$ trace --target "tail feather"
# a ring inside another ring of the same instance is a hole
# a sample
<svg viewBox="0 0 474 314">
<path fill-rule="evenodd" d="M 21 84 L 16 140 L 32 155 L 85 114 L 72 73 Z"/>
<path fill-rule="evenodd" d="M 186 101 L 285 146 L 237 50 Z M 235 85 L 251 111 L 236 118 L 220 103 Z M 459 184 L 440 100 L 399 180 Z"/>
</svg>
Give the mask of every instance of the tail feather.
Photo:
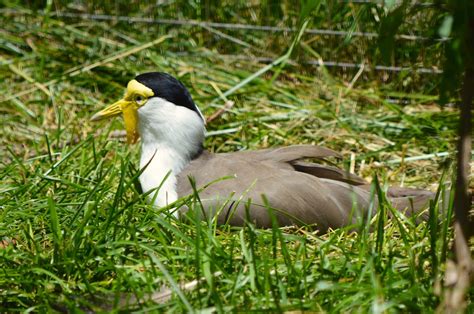
<svg viewBox="0 0 474 314">
<path fill-rule="evenodd" d="M 428 210 L 430 203 L 430 201 L 435 200 L 436 193 L 427 190 L 419 189 L 396 187 L 390 187 L 387 191 L 386 195 L 392 206 L 398 211 L 409 217 L 417 216 L 417 222 L 429 220 L 429 214 Z M 440 203 L 440 213 L 445 212 L 449 203 L 449 189 L 442 196 L 439 201 Z M 371 186 L 369 184 L 358 187 L 369 190 Z"/>
</svg>

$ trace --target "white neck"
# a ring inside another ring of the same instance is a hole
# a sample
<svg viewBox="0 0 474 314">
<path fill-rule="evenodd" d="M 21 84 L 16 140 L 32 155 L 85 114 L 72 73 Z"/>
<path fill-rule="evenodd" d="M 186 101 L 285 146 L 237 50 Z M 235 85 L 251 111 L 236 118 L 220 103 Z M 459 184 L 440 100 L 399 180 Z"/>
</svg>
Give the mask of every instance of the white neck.
<svg viewBox="0 0 474 314">
<path fill-rule="evenodd" d="M 139 177 L 142 188 L 145 193 L 153 189 L 159 188 L 156 193 L 151 193 L 150 198 L 155 200 L 154 204 L 159 207 L 168 205 L 178 199 L 176 188 L 176 176 L 191 160 L 201 149 L 205 130 L 203 121 L 196 112 L 181 106 L 177 106 L 161 98 L 151 98 L 146 105 L 139 109 L 139 131 L 142 143 L 141 148 L 140 169 L 146 168 Z"/>
<path fill-rule="evenodd" d="M 146 192 L 159 187 L 156 193 L 150 194 L 150 198 L 154 200 L 154 204 L 161 208 L 177 200 L 178 198 L 176 190 L 176 176 L 187 164 L 189 160 L 180 155 L 180 153 L 172 148 L 156 143 L 156 145 L 147 144 L 143 143 L 140 161 L 140 169 L 146 168 L 145 169 L 140 176 L 140 181 L 143 191 Z"/>
</svg>

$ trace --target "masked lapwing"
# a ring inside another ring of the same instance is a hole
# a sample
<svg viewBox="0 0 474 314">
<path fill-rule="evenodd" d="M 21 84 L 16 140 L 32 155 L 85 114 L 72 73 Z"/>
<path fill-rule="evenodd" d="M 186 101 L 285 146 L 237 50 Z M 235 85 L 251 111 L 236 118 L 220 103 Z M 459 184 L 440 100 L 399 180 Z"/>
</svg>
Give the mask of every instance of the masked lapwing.
<svg viewBox="0 0 474 314">
<path fill-rule="evenodd" d="M 158 208 L 168 205 L 198 189 L 200 201 L 206 214 L 216 214 L 218 223 L 240 226 L 248 219 L 260 227 L 270 227 L 275 216 L 279 226 L 311 224 L 322 232 L 355 223 L 358 218 L 366 216 L 371 206 L 370 185 L 363 179 L 332 166 L 314 163 L 315 160 L 331 157 L 341 157 L 338 153 L 329 149 L 312 145 L 299 145 L 250 151 L 216 154 L 206 151 L 203 147 L 205 135 L 205 119 L 184 85 L 170 74 L 152 72 L 139 75 L 129 82 L 123 98 L 92 116 L 93 121 L 104 119 L 123 114 L 128 143 L 134 143 L 141 137 L 140 167 L 143 171 L 139 178 L 143 192 L 157 189 L 148 195 Z M 417 214 L 434 195 L 428 191 L 397 188 L 390 188 L 386 194 L 395 209 Z M 378 210 L 375 204 L 370 212 Z"/>
</svg>

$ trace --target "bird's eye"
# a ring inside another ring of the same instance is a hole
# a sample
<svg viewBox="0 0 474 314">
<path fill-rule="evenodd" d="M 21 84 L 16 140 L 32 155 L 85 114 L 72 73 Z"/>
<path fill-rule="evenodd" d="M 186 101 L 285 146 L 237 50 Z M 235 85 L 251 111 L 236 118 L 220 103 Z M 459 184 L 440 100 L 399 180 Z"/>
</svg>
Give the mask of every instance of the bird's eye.
<svg viewBox="0 0 474 314">
<path fill-rule="evenodd" d="M 137 104 L 142 105 L 145 103 L 145 98 L 139 95 L 136 95 L 134 99 Z"/>
</svg>

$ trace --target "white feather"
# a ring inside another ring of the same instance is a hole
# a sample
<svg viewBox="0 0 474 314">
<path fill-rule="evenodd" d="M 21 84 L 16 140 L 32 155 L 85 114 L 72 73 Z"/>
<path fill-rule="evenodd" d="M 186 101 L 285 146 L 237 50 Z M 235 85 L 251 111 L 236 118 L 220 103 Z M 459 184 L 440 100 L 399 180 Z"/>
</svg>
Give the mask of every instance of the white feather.
<svg viewBox="0 0 474 314">
<path fill-rule="evenodd" d="M 161 186 L 156 195 L 151 193 L 150 198 L 155 200 L 155 205 L 159 207 L 165 206 L 177 200 L 176 181 L 176 176 L 190 161 L 193 156 L 201 149 L 205 133 L 204 121 L 198 113 L 182 106 L 178 106 L 164 99 L 158 97 L 154 97 L 149 99 L 145 105 L 138 110 L 139 120 L 138 126 L 141 139 L 141 148 L 140 169 L 146 168 L 140 176 L 140 181 L 143 191 L 147 192 Z M 164 180 L 168 173 L 168 178 Z"/>
</svg>

